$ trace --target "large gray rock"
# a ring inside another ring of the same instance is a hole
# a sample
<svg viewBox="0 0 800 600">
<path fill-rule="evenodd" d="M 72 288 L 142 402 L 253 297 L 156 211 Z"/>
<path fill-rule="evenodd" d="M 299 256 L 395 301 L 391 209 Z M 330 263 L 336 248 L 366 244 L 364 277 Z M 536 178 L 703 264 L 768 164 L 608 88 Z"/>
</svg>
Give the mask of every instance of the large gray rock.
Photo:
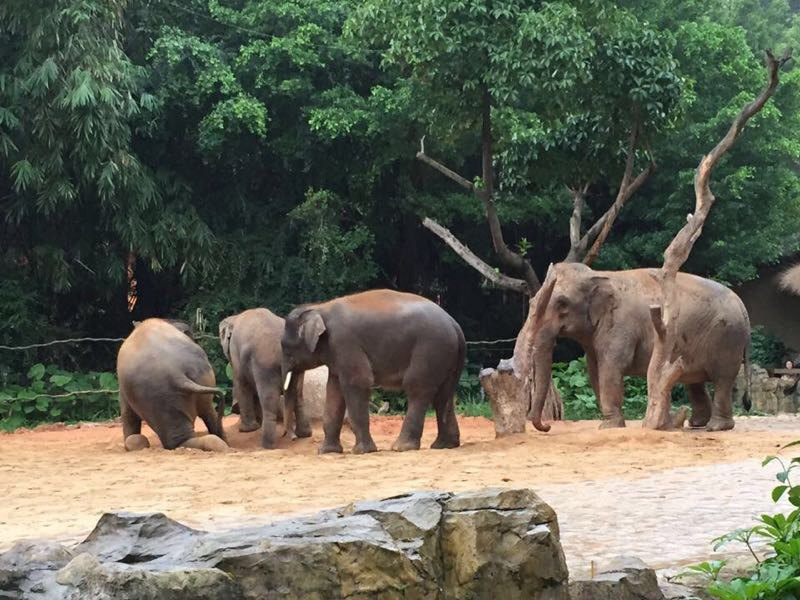
<svg viewBox="0 0 800 600">
<path fill-rule="evenodd" d="M 362 502 L 310 516 L 261 526 L 214 533 L 193 530 L 161 515 L 106 514 L 85 541 L 72 550 L 50 543 L 19 544 L 0 557 L 0 598 L 71 600 L 190 600 L 249 600 L 253 599 L 310 600 L 474 600 L 491 599 L 568 600 L 567 570 L 560 544 L 555 513 L 530 490 L 489 490 L 458 495 L 425 491 L 374 502 Z"/>
<path fill-rule="evenodd" d="M 773 377 L 764 369 L 757 365 L 751 365 L 751 378 L 750 395 L 753 409 L 758 412 L 768 414 L 797 413 L 800 408 L 800 386 L 792 376 Z M 742 366 L 734 384 L 733 397 L 734 404 L 741 404 L 746 387 L 744 366 Z"/>
<path fill-rule="evenodd" d="M 601 568 L 593 579 L 569 582 L 570 600 L 665 600 L 665 596 L 659 587 L 655 572 L 638 559 L 631 557 L 622 557 Z"/>
</svg>

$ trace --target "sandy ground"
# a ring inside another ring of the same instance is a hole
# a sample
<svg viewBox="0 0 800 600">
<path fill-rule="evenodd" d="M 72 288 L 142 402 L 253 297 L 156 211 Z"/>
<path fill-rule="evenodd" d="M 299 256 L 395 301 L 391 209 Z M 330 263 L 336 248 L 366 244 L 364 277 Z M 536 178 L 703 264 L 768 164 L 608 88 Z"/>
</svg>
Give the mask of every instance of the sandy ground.
<svg viewBox="0 0 800 600">
<path fill-rule="evenodd" d="M 362 456 L 346 453 L 354 441 L 349 431 L 342 435 L 346 454 L 318 456 L 316 451 L 323 435 L 317 425 L 312 439 L 290 442 L 284 438 L 281 449 L 266 451 L 258 448 L 258 433 L 240 434 L 237 429 L 238 416 L 226 417 L 226 428 L 233 450 L 222 455 L 182 449 L 169 452 L 157 447 L 134 453 L 125 453 L 119 424 L 85 425 L 78 428 L 51 426 L 27 432 L 0 435 L 0 550 L 23 538 L 46 537 L 68 542 L 80 541 L 105 511 L 160 511 L 191 526 L 209 529 L 268 521 L 278 515 L 302 513 L 368 498 L 379 498 L 411 490 L 430 489 L 457 491 L 493 486 L 553 489 L 553 499 L 575 497 L 575 492 L 557 493 L 561 484 L 577 484 L 577 490 L 607 483 L 627 488 L 626 480 L 651 478 L 680 468 L 751 461 L 776 452 L 781 445 L 800 438 L 800 418 L 739 418 L 736 431 L 721 433 L 691 432 L 665 433 L 643 430 L 638 422 L 630 422 L 626 429 L 598 431 L 596 422 L 556 423 L 549 434 L 530 432 L 495 441 L 491 422 L 482 418 L 459 418 L 463 446 L 457 449 L 394 453 L 388 450 L 401 425 L 401 417 L 372 417 L 372 431 L 381 452 Z M 426 446 L 435 438 L 435 421 L 428 420 L 423 442 Z M 677 500 L 666 491 L 653 500 L 663 506 Z M 640 506 L 651 518 L 659 506 Z M 594 515 L 591 526 L 598 528 L 603 516 Z M 153 443 L 156 439 L 152 432 L 145 431 Z M 585 505 L 591 498 L 577 498 Z"/>
</svg>

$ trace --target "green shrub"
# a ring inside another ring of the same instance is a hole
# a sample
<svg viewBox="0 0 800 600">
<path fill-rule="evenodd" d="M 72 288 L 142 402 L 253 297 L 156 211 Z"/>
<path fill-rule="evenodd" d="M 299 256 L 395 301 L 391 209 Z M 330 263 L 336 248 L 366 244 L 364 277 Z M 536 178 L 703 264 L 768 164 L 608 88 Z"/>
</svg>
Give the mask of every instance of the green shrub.
<svg viewBox="0 0 800 600">
<path fill-rule="evenodd" d="M 586 365 L 586 358 L 584 357 L 565 363 L 554 363 L 552 376 L 555 385 L 562 397 L 564 408 L 564 418 L 570 420 L 579 420 L 600 419 L 602 415 L 598 407 L 595 394 L 590 382 Z M 647 403 L 647 383 L 645 378 L 639 377 L 625 377 L 625 393 L 623 405 L 623 413 L 626 419 L 641 419 L 645 414 Z M 685 391 L 681 385 L 674 387 L 672 397 L 673 403 L 682 404 L 687 402 Z"/>
<path fill-rule="evenodd" d="M 765 368 L 776 367 L 782 367 L 784 359 L 790 352 L 789 348 L 775 336 L 768 332 L 761 326 L 752 327 L 751 340 L 751 346 L 750 361 Z"/>
<path fill-rule="evenodd" d="M 116 376 L 112 373 L 104 372 L 74 373 L 60 369 L 54 365 L 45 366 L 38 362 L 28 370 L 26 377 L 17 383 L 10 383 L 0 390 L 0 430 L 11 430 L 25 426 L 33 426 L 44 422 L 108 420 L 116 417 L 119 413 Z"/>
<path fill-rule="evenodd" d="M 710 581 L 707 590 L 710 595 L 721 600 L 795 600 L 800 592 L 800 487 L 791 481 L 791 473 L 800 466 L 800 457 L 792 458 L 788 464 L 776 456 L 768 456 L 762 465 L 778 462 L 782 470 L 775 475 L 779 483 L 772 491 L 772 498 L 775 503 L 785 496 L 795 508 L 788 516 L 781 513 L 770 515 L 764 514 L 757 518 L 755 527 L 740 529 L 714 540 L 715 550 L 728 543 L 737 542 L 744 545 L 754 557 L 757 563 L 754 570 L 749 576 L 737 577 L 729 581 L 721 581 L 718 576 L 726 561 L 705 562 L 688 569 L 706 575 Z M 755 542 L 765 542 L 770 550 L 766 559 L 760 559 L 753 549 Z M 783 449 L 800 444 L 799 440 L 781 448 Z"/>
</svg>

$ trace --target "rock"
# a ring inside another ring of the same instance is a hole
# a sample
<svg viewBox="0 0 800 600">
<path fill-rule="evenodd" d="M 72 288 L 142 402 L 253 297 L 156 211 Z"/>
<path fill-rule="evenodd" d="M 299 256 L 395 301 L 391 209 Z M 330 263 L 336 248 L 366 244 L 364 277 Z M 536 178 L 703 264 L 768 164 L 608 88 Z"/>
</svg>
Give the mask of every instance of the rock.
<svg viewBox="0 0 800 600">
<path fill-rule="evenodd" d="M 604 566 L 593 579 L 569 582 L 570 600 L 664 600 L 665 596 L 659 587 L 655 572 L 638 559 L 631 557 L 621 557 Z"/>
<path fill-rule="evenodd" d="M 323 416 L 325 403 L 328 374 L 328 369 L 325 365 L 314 369 L 304 372 L 303 389 L 304 409 L 309 420 L 314 421 L 321 421 Z"/>
<path fill-rule="evenodd" d="M 560 543 L 555 512 L 530 490 L 487 490 L 456 495 L 438 492 L 420 492 L 372 502 L 365 502 L 273 524 L 212 533 L 193 530 L 162 515 L 107 514 L 102 517 L 92 533 L 73 552 L 56 545 L 19 545 L 0 557 L 0 599 L 8 590 L 13 598 L 44 598 L 56 600 L 140 600 L 228 599 L 303 600 L 480 600 L 491 598 L 545 600 L 567 600 L 567 571 Z"/>
<path fill-rule="evenodd" d="M 753 410 L 765 414 L 797 413 L 800 408 L 800 387 L 793 376 L 771 377 L 767 371 L 757 365 L 751 365 L 751 381 L 750 394 Z M 734 403 L 741 405 L 746 385 L 744 373 L 744 366 L 742 366 L 734 384 L 733 397 Z"/>
<path fill-rule="evenodd" d="M 513 374 L 513 358 L 500 360 L 497 369 L 483 369 L 479 375 L 480 382 L 485 394 L 489 399 L 491 404 L 496 437 L 502 437 L 508 435 L 525 432 L 529 402 L 525 397 L 524 383 Z M 562 402 L 559 393 L 551 382 L 550 391 L 546 400 L 543 412 L 543 420 L 548 421 L 559 420 L 563 418 Z"/>
<path fill-rule="evenodd" d="M 665 583 L 660 586 L 666 600 L 706 600 L 707 596 L 701 595 L 700 591 L 694 588 L 673 583 Z"/>
</svg>

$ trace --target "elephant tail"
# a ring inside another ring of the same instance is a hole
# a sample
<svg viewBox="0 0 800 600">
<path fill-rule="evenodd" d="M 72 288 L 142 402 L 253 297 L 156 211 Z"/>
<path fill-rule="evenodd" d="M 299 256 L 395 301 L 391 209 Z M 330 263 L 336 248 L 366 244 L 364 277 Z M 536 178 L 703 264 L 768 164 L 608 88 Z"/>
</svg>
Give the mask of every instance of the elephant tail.
<svg viewBox="0 0 800 600">
<path fill-rule="evenodd" d="M 186 377 L 177 383 L 177 388 L 187 393 L 212 394 L 217 397 L 217 414 L 220 421 L 221 422 L 224 415 L 225 403 L 225 391 L 219 388 L 201 385 Z"/>
<path fill-rule="evenodd" d="M 745 386 L 742 402 L 744 409 L 749 412 L 752 406 L 751 397 L 752 374 L 750 362 L 750 344 L 745 344 L 743 360 L 744 364 Z"/>
</svg>

